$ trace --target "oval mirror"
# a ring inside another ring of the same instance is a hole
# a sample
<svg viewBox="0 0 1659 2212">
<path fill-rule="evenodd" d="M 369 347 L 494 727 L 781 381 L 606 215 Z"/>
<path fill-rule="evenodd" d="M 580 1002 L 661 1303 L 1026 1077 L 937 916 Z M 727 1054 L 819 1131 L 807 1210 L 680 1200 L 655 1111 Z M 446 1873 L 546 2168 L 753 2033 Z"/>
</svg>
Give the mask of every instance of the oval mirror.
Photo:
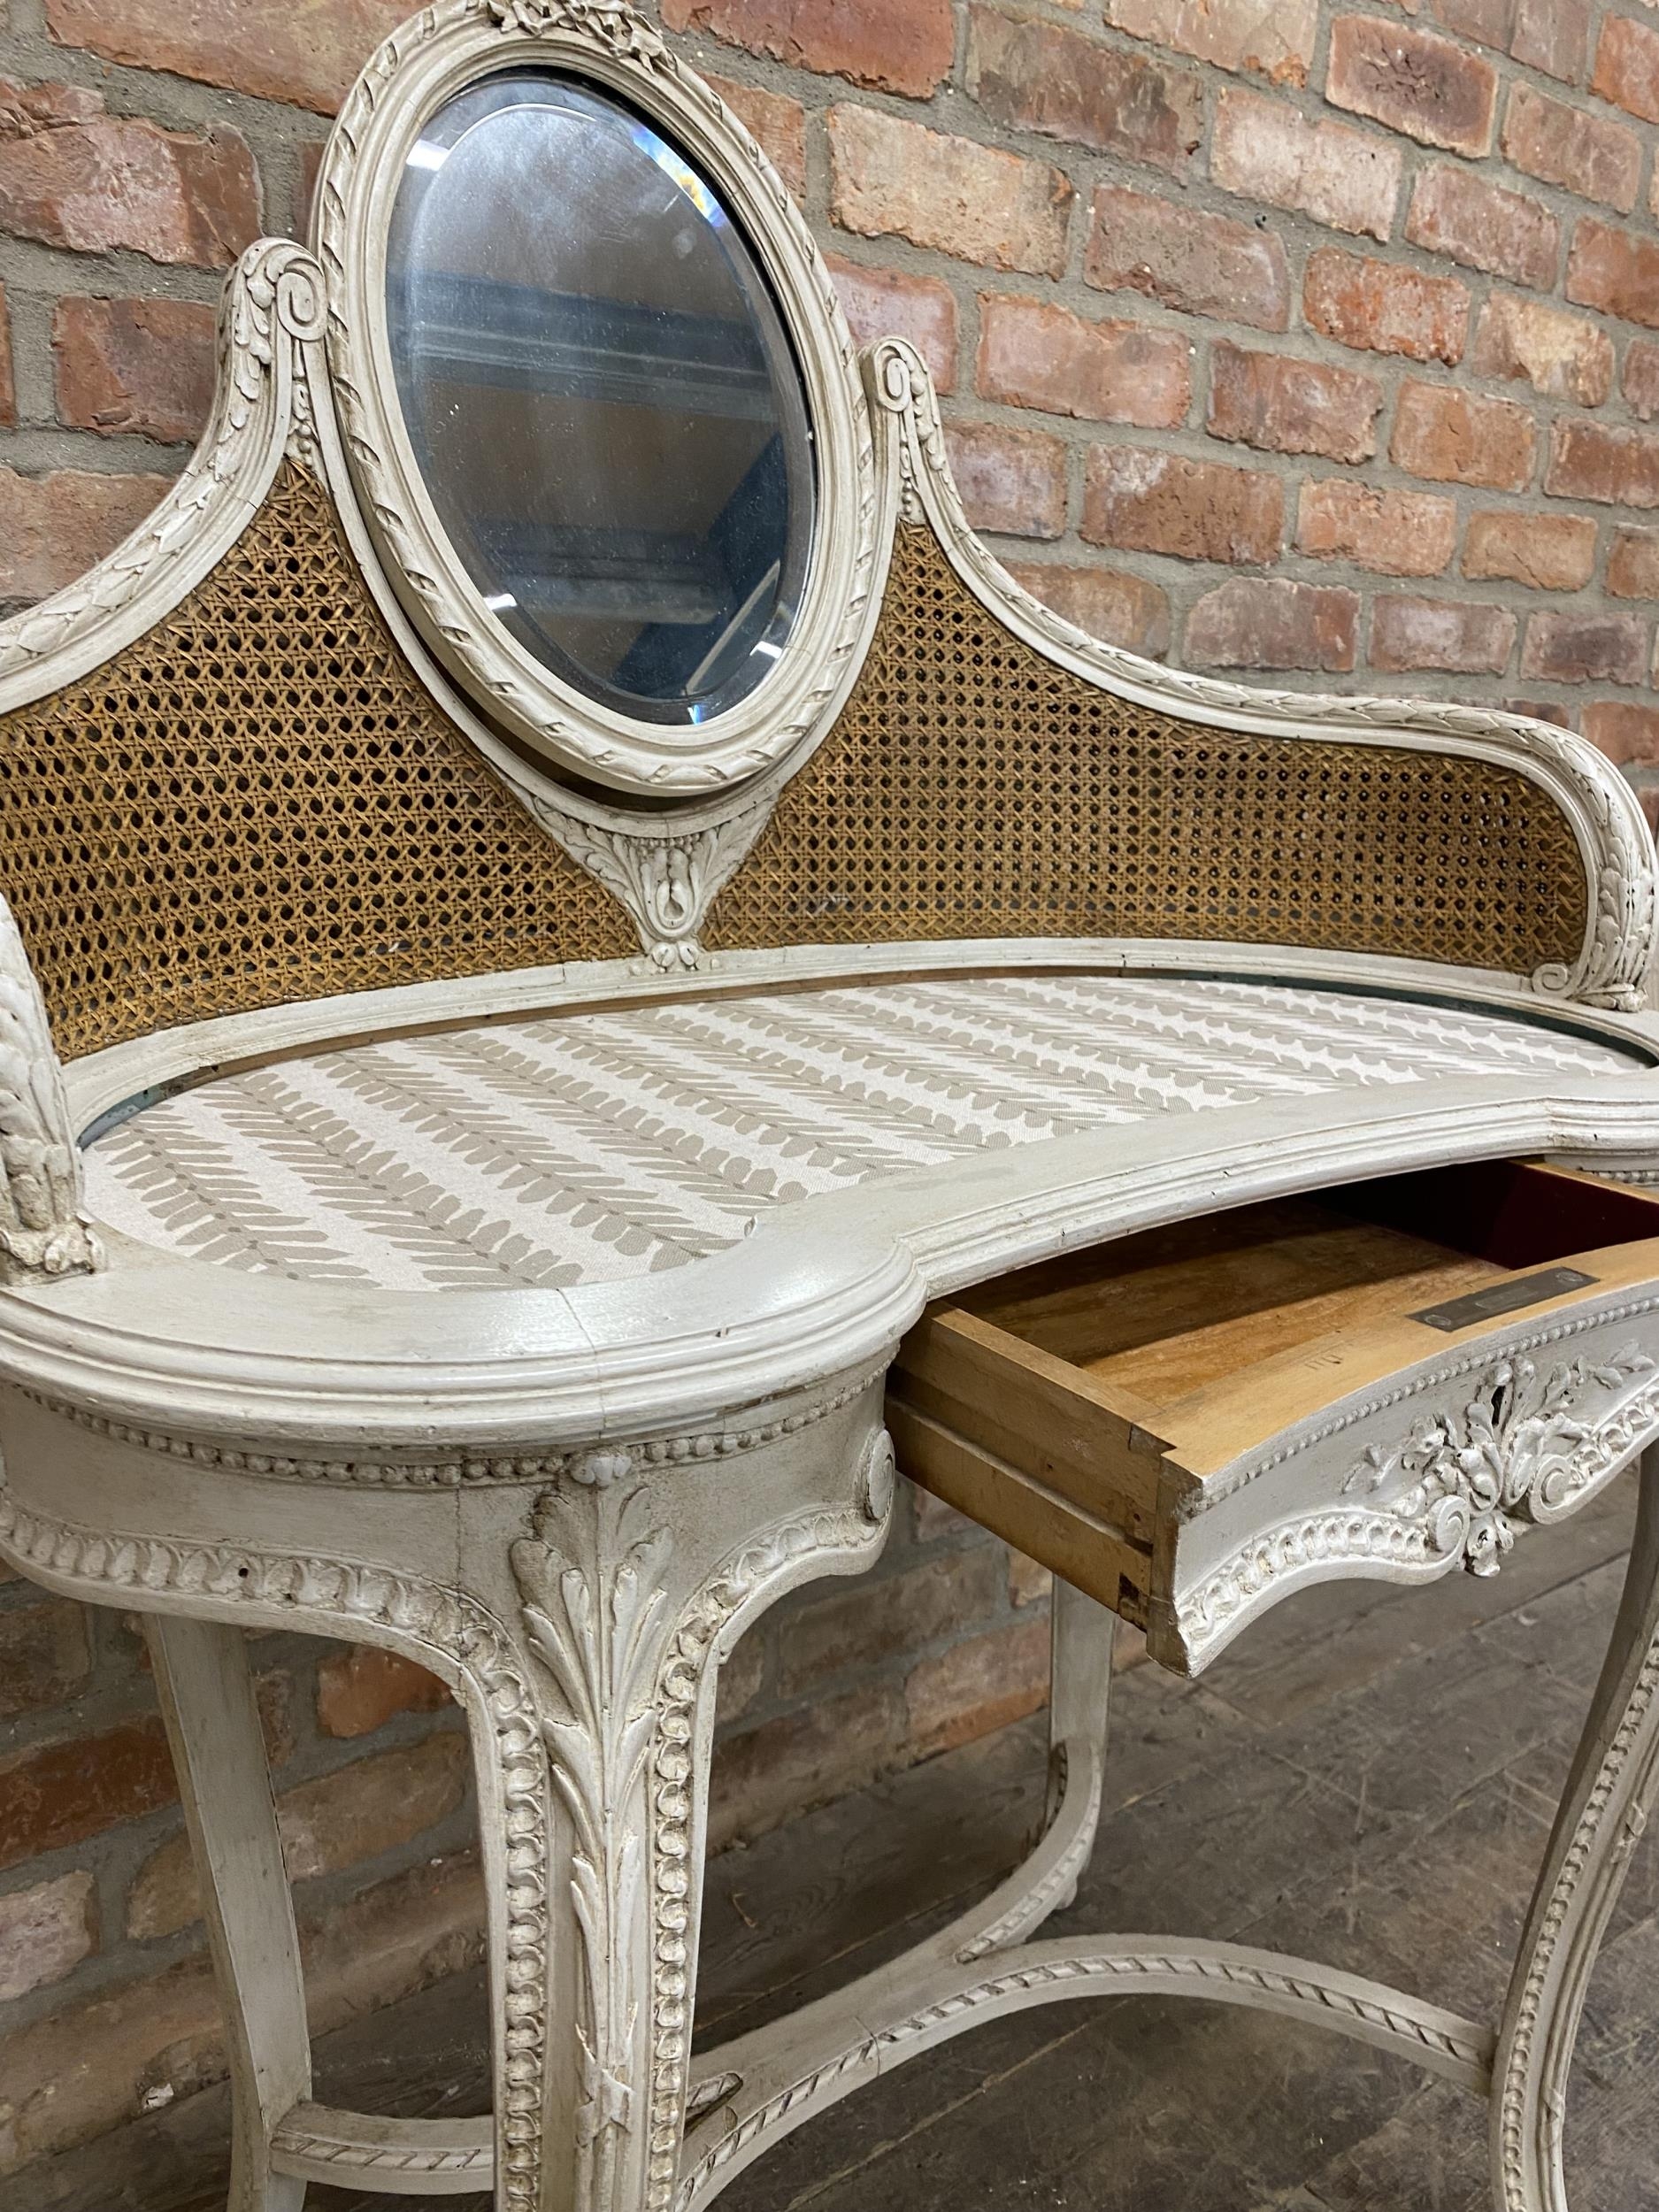
<svg viewBox="0 0 1659 2212">
<path fill-rule="evenodd" d="M 813 446 L 802 379 L 781 319 L 757 260 L 710 185 L 657 128 L 589 82 L 549 69 L 525 69 L 477 81 L 438 108 L 404 157 L 388 234 L 387 301 L 395 383 L 411 446 L 438 518 L 487 609 L 546 670 L 605 707 L 650 723 L 701 724 L 749 695 L 780 657 L 802 603 L 814 532 Z"/>
</svg>

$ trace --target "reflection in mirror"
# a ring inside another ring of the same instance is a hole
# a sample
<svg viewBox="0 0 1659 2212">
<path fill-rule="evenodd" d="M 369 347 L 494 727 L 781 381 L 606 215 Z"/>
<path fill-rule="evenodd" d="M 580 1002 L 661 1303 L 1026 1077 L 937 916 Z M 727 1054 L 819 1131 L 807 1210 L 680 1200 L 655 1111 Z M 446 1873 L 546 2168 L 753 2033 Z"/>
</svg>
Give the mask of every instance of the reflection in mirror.
<svg viewBox="0 0 1659 2212">
<path fill-rule="evenodd" d="M 493 77 L 457 95 L 430 120 L 407 157 L 388 234 L 388 311 L 395 377 L 411 443 L 439 518 L 489 611 L 549 670 L 597 701 L 641 720 L 697 724 L 748 696 L 779 658 L 799 608 L 812 539 L 815 472 L 802 380 L 777 308 L 751 253 L 708 182 L 655 129 L 590 85 L 541 70 Z"/>
</svg>

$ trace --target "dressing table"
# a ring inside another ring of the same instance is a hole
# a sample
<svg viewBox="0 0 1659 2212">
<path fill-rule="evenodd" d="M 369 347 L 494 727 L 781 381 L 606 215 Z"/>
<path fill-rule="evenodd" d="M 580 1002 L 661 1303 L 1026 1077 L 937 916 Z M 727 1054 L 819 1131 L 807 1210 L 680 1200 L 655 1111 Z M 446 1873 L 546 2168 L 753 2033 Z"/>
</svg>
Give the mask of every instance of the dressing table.
<svg viewBox="0 0 1659 2212">
<path fill-rule="evenodd" d="M 1130 1991 L 1260 2007 L 1415 2060 L 1486 2103 L 1501 2212 L 1563 2212 L 1563 2110 L 1578 2009 L 1659 1755 L 1659 1460 L 1649 1452 L 1629 1584 L 1499 2022 L 1478 2023 L 1347 1973 L 1204 1938 L 1037 1936 L 1073 1891 L 1099 1817 L 1114 1617 L 1140 1623 L 1156 1662 L 1194 1674 L 1279 1598 L 1317 1581 L 1492 1572 L 1593 1497 L 1659 1434 L 1659 1024 L 1647 1010 L 1656 898 L 1652 842 L 1624 781 L 1573 736 L 1472 707 L 1255 691 L 1156 666 L 1090 640 L 1022 592 L 964 526 L 925 365 L 898 341 L 855 353 L 816 247 L 765 157 L 711 90 L 618 0 L 441 0 L 386 41 L 344 104 L 323 165 L 312 244 L 252 247 L 228 284 L 212 423 L 168 497 L 101 567 L 0 632 L 0 1555 L 50 1590 L 143 1615 L 207 1905 L 235 2093 L 233 2212 L 297 2212 L 311 2181 L 412 2195 L 494 2192 L 503 2212 L 694 2212 L 790 2128 L 946 2038 L 1015 2008 Z M 901 1467 L 1056 1572 L 1048 1821 L 1028 1861 L 963 1920 L 856 1985 L 693 2062 L 691 2041 L 714 1685 L 738 1639 L 788 1588 L 873 1562 L 891 1512 Z M 394 2122 L 315 2102 L 293 1918 L 241 1631 L 286 1626 L 390 1648 L 442 1676 L 469 1715 L 488 1897 L 495 2105 L 491 2121 Z"/>
</svg>

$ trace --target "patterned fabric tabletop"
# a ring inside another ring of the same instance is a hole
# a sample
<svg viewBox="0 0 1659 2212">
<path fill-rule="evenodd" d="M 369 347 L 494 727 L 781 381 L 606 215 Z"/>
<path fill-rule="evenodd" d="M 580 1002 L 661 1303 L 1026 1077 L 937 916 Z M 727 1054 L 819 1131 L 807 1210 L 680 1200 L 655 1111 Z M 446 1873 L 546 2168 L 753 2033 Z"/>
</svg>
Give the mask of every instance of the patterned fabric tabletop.
<svg viewBox="0 0 1659 2212">
<path fill-rule="evenodd" d="M 395 1289 L 565 1286 L 676 1266 L 735 1242 L 763 1208 L 956 1159 L 980 1148 L 1023 1144 L 1116 1123 L 1443 1075 L 1629 1073 L 1632 1060 L 1615 1049 L 1497 1017 L 1348 995 L 1224 981 L 1034 975 L 801 991 L 488 1025 L 326 1052 L 212 1082 L 141 1110 L 102 1136 L 88 1151 L 88 1202 L 99 1219 L 139 1239 L 225 1266 Z"/>
</svg>

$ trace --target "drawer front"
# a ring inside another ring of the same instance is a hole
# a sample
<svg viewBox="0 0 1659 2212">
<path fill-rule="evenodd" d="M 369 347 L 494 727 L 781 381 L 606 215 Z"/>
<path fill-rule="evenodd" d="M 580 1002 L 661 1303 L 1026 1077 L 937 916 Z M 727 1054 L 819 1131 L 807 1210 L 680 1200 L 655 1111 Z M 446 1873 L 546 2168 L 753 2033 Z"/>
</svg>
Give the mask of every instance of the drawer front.
<svg viewBox="0 0 1659 2212">
<path fill-rule="evenodd" d="M 1571 1228 L 1659 1228 L 1659 1203 L 1552 1170 L 1505 1167 L 1518 1182 L 1503 1229 L 1486 1218 L 1443 1243 L 1395 1220 L 1354 1222 L 1341 1207 L 1435 1207 L 1438 1194 L 1379 1187 L 1240 1215 L 1100 1249 L 931 1310 L 903 1343 L 889 1379 L 888 1419 L 901 1465 L 914 1480 L 1147 1631 L 1152 1655 L 1182 1673 L 1195 1671 L 1265 1607 L 1310 1582 L 1354 1576 L 1422 1580 L 1460 1568 L 1494 1572 L 1521 1529 L 1576 1509 L 1659 1428 L 1659 1234 L 1563 1255 Z"/>
</svg>

